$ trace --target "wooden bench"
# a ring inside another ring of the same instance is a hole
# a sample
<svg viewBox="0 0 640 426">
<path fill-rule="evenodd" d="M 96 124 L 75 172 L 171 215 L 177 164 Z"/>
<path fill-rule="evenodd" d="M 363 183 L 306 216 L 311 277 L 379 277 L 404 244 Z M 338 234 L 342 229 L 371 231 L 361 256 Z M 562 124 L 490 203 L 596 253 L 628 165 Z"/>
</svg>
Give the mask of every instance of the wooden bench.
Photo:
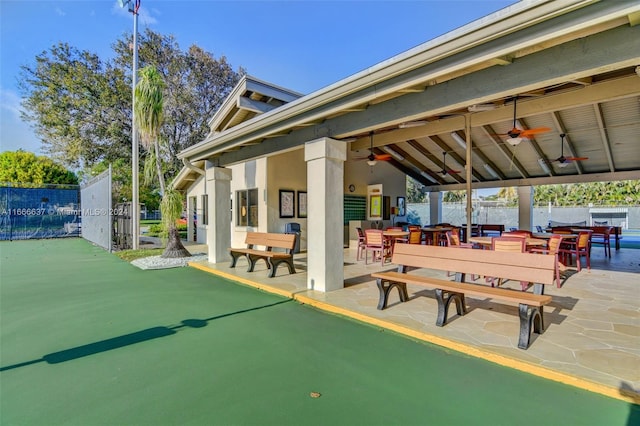
<svg viewBox="0 0 640 426">
<path fill-rule="evenodd" d="M 528 349 L 531 336 L 532 326 L 535 333 L 541 334 L 544 329 L 543 306 L 551 302 L 551 296 L 544 294 L 544 286 L 554 284 L 554 275 L 555 259 L 553 255 L 505 252 L 422 245 L 396 244 L 391 262 L 398 265 L 398 271 L 373 273 L 380 293 L 378 309 L 382 310 L 387 307 L 390 292 L 394 287 L 398 288 L 401 302 L 406 302 L 408 297 L 406 284 L 412 284 L 435 289 L 438 306 L 436 326 L 446 325 L 450 303 L 455 302 L 458 315 L 466 315 L 465 295 L 487 298 L 508 304 L 515 304 L 519 305 L 520 330 L 518 348 Z M 511 289 L 464 282 L 465 276 L 474 274 L 534 283 L 534 292 L 530 293 Z M 455 281 L 407 273 L 415 268 L 427 268 L 436 270 L 457 272 Z"/>
<path fill-rule="evenodd" d="M 257 260 L 264 259 L 270 271 L 268 276 L 271 278 L 275 276 L 278 265 L 282 263 L 286 263 L 290 274 L 296 273 L 293 262 L 293 250 L 295 246 L 296 234 L 265 233 L 261 232 L 247 232 L 245 240 L 248 248 L 229 248 L 232 259 L 230 267 L 234 268 L 239 257 L 243 256 L 247 258 L 249 265 L 247 272 L 253 272 Z M 280 249 L 280 251 L 275 251 L 272 249 Z"/>
</svg>

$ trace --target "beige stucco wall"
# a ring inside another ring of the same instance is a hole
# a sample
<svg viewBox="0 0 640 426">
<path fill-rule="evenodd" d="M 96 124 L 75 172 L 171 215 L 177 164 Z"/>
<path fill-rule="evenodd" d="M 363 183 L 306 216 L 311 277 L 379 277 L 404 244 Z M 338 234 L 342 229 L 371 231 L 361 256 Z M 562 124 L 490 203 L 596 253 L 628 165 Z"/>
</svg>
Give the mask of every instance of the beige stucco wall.
<svg viewBox="0 0 640 426">
<path fill-rule="evenodd" d="M 269 157 L 267 164 L 267 181 L 269 185 L 267 192 L 268 220 L 267 224 L 268 228 L 268 232 L 284 232 L 286 223 L 293 222 L 300 224 L 301 229 L 300 250 L 307 250 L 307 218 L 298 218 L 298 191 L 307 191 L 307 174 L 306 163 L 304 159 L 304 149 L 297 149 L 282 154 Z M 295 191 L 295 217 L 291 218 L 279 218 L 279 192 L 281 189 Z"/>
<path fill-rule="evenodd" d="M 258 227 L 237 227 L 235 221 L 235 208 L 232 212 L 231 231 L 231 246 L 240 247 L 244 245 L 244 239 L 247 231 L 274 232 L 284 232 L 285 224 L 291 222 L 299 223 L 301 227 L 301 236 L 300 247 L 303 251 L 307 249 L 307 218 L 298 218 L 298 191 L 307 191 L 307 165 L 304 159 L 304 147 L 280 154 L 235 165 L 229 166 L 232 171 L 231 195 L 233 199 L 237 190 L 258 188 Z M 367 185 L 383 183 L 383 195 L 391 197 L 391 206 L 396 206 L 397 197 L 406 195 L 405 175 L 382 160 L 372 167 L 367 165 L 366 161 L 355 158 L 368 155 L 368 150 L 359 152 L 348 151 L 348 160 L 345 165 L 344 194 L 366 196 L 367 192 Z M 279 193 L 281 189 L 291 190 L 296 192 L 296 213 L 294 218 L 279 218 Z M 197 214 L 202 215 L 201 194 L 205 192 L 204 179 L 200 178 L 187 191 L 187 211 L 190 211 L 190 196 L 198 196 Z M 198 242 L 206 244 L 206 227 L 199 216 L 197 231 Z M 345 225 L 345 244 L 348 244 L 349 232 Z M 356 188 L 353 192 L 348 191 L 351 184 Z M 404 219 L 396 218 L 396 222 Z"/>
</svg>

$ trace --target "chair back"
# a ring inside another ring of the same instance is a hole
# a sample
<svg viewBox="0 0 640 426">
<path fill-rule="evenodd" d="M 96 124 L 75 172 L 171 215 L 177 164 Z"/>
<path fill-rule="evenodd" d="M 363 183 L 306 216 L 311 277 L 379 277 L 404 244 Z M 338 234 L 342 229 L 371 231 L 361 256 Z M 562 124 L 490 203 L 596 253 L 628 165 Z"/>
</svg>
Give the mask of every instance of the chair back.
<svg viewBox="0 0 640 426">
<path fill-rule="evenodd" d="M 526 237 L 532 237 L 532 232 L 528 230 L 524 230 L 516 229 L 511 231 L 503 233 L 502 236 L 511 236 L 522 235 Z"/>
<path fill-rule="evenodd" d="M 507 252 L 519 252 L 524 253 L 526 249 L 526 238 L 523 236 L 510 236 L 504 237 L 492 237 L 492 250 L 496 251 Z"/>
<path fill-rule="evenodd" d="M 386 230 L 389 231 L 403 231 L 402 227 L 387 227 Z"/>
<path fill-rule="evenodd" d="M 602 235 L 606 238 L 609 238 L 611 233 L 613 229 L 611 226 L 595 226 L 591 227 L 593 234 L 597 234 Z"/>
<path fill-rule="evenodd" d="M 454 246 L 460 246 L 460 239 L 459 234 L 452 231 L 447 231 L 446 235 L 448 246 L 456 247 Z"/>
<path fill-rule="evenodd" d="M 409 244 L 421 244 L 422 240 L 422 231 L 419 229 L 410 229 L 409 232 Z"/>
<path fill-rule="evenodd" d="M 382 247 L 384 242 L 383 230 L 373 229 L 365 229 L 366 245 L 369 246 L 378 246 Z"/>
<path fill-rule="evenodd" d="M 420 231 L 421 229 L 420 225 L 408 225 L 407 228 L 410 232 L 412 230 L 416 230 Z"/>
<path fill-rule="evenodd" d="M 585 250 L 589 248 L 589 244 L 591 236 L 591 232 L 581 231 L 578 233 L 577 242 L 577 248 L 580 250 Z"/>
<path fill-rule="evenodd" d="M 361 227 L 356 227 L 356 229 L 358 236 L 358 241 L 360 242 L 364 242 L 366 239 L 365 235 Z"/>
<path fill-rule="evenodd" d="M 549 239 L 548 246 L 548 253 L 551 254 L 557 254 L 560 248 L 562 241 L 564 237 L 561 235 L 554 235 Z"/>
</svg>

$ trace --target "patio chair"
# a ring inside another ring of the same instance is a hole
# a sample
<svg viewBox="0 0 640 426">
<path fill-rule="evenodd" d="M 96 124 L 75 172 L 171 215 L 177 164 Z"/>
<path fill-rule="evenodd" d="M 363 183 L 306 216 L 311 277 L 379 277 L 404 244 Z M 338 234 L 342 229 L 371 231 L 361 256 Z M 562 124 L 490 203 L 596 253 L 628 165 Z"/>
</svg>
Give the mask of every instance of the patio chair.
<svg viewBox="0 0 640 426">
<path fill-rule="evenodd" d="M 561 235 L 553 235 L 549 240 L 546 248 L 536 247 L 529 249 L 529 252 L 533 253 L 548 254 L 555 256 L 555 269 L 556 283 L 558 288 L 561 288 L 561 283 L 560 270 L 564 268 L 559 259 L 561 245 L 564 237 Z"/>
<path fill-rule="evenodd" d="M 422 231 L 419 229 L 410 229 L 409 232 L 408 243 L 411 244 L 422 244 Z"/>
<path fill-rule="evenodd" d="M 365 232 L 365 264 L 368 264 L 368 253 L 372 252 L 372 261 L 375 262 L 379 259 L 381 261 L 381 265 L 384 265 L 385 260 L 389 257 L 391 250 L 390 241 L 384 237 L 382 230 L 372 229 L 367 229 Z"/>
<path fill-rule="evenodd" d="M 363 253 L 364 255 L 366 244 L 366 238 L 364 233 L 361 227 L 356 227 L 357 232 L 358 236 L 357 257 L 357 261 L 361 260 Z"/>
<path fill-rule="evenodd" d="M 606 258 L 607 257 L 611 257 L 611 252 L 610 239 L 613 228 L 609 226 L 595 226 L 591 228 L 593 231 L 591 235 L 591 245 L 602 245 L 604 248 Z"/>
<path fill-rule="evenodd" d="M 448 247 L 453 247 L 473 249 L 473 243 L 463 243 L 460 239 L 459 232 L 455 232 L 454 233 L 455 229 L 447 232 L 446 235 L 447 243 Z M 478 279 L 480 277 L 477 275 L 471 275 L 471 279 L 474 280 Z M 450 271 L 446 274 L 449 276 L 455 275 L 455 272 Z"/>
<path fill-rule="evenodd" d="M 514 235 L 512 236 L 508 236 L 492 237 L 492 250 L 503 252 L 515 252 L 524 253 L 526 250 L 526 235 Z M 525 281 L 521 281 L 521 285 L 523 292 L 528 287 L 529 283 Z M 495 282 L 495 278 L 486 278 L 493 288 Z M 502 277 L 498 279 L 497 287 L 501 285 L 503 281 Z"/>
<path fill-rule="evenodd" d="M 576 262 L 578 271 L 581 271 L 581 257 L 585 256 L 587 264 L 587 267 L 590 271 L 590 238 L 591 232 L 580 231 L 575 241 L 564 241 L 561 246 L 559 253 L 568 255 L 571 260 L 574 254 L 576 257 Z"/>
</svg>

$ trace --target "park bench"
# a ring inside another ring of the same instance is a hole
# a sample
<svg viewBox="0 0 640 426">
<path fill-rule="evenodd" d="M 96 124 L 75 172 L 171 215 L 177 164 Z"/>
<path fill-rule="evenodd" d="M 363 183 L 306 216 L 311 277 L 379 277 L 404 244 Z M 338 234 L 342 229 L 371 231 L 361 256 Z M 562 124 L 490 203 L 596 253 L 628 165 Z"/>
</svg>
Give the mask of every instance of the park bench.
<svg viewBox="0 0 640 426">
<path fill-rule="evenodd" d="M 423 245 L 396 244 L 391 262 L 398 265 L 397 271 L 373 273 L 380 293 L 378 310 L 386 309 L 391 289 L 398 288 L 401 303 L 408 301 L 407 284 L 422 286 L 435 290 L 438 307 L 436 325 L 441 327 L 446 324 L 450 302 L 455 302 L 458 315 L 466 315 L 465 295 L 491 300 L 511 305 L 517 304 L 519 308 L 520 328 L 518 348 L 527 349 L 531 338 L 532 324 L 534 333 L 541 334 L 544 329 L 543 306 L 551 302 L 551 296 L 544 294 L 544 286 L 553 284 L 555 260 L 553 255 L 493 251 Z M 464 282 L 466 275 L 480 275 L 533 283 L 533 293 L 499 287 Z M 407 272 L 417 268 L 426 268 L 436 270 L 456 272 L 456 282 Z"/>
<path fill-rule="evenodd" d="M 234 268 L 238 259 L 244 256 L 248 260 L 249 266 L 247 272 L 253 272 L 256 262 L 260 259 L 264 259 L 270 271 L 268 276 L 271 278 L 275 276 L 278 265 L 282 263 L 286 263 L 290 274 L 296 273 L 293 262 L 293 252 L 295 245 L 296 234 L 269 233 L 259 232 L 247 232 L 245 240 L 246 248 L 229 248 L 232 259 L 230 267 Z"/>
</svg>

